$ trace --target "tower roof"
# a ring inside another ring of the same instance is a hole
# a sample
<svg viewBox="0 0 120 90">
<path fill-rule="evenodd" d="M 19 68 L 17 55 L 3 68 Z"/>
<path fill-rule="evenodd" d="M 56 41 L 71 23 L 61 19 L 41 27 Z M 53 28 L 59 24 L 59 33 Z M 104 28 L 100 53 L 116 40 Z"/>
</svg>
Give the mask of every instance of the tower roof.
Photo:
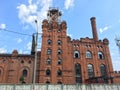
<svg viewBox="0 0 120 90">
<path fill-rule="evenodd" d="M 57 22 L 61 19 L 60 18 L 62 15 L 61 11 L 57 8 L 56 7 L 53 7 L 49 8 L 47 15 L 49 21 L 52 21 Z"/>
</svg>

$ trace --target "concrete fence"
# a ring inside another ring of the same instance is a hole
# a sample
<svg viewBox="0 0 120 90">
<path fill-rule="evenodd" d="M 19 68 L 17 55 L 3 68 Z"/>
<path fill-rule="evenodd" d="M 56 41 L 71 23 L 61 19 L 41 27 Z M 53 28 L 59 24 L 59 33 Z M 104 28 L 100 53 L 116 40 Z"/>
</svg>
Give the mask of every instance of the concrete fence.
<svg viewBox="0 0 120 90">
<path fill-rule="evenodd" d="M 69 85 L 60 84 L 56 85 L 48 84 L 35 84 L 33 87 L 33 84 L 18 85 L 15 85 L 11 84 L 13 85 L 7 84 L 0 84 L 0 90 L 120 90 L 120 84 L 83 84 Z"/>
</svg>

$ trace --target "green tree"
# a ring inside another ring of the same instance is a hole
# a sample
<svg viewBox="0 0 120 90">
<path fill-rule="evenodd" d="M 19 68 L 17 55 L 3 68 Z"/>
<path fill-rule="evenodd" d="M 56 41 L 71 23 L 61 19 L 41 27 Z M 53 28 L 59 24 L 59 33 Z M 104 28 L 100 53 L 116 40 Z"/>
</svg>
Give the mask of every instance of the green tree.
<svg viewBox="0 0 120 90">
<path fill-rule="evenodd" d="M 25 83 L 24 78 L 22 75 L 19 80 L 22 84 Z"/>
</svg>

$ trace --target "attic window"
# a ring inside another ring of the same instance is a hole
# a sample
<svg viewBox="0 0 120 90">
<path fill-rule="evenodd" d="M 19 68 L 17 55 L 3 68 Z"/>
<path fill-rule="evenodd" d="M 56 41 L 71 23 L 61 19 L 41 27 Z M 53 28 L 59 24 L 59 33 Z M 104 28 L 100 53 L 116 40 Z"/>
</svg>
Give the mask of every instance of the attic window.
<svg viewBox="0 0 120 90">
<path fill-rule="evenodd" d="M 28 63 L 31 64 L 31 60 L 29 60 Z"/>
<path fill-rule="evenodd" d="M 74 51 L 74 58 L 79 58 L 80 56 L 79 51 Z"/>
<path fill-rule="evenodd" d="M 21 63 L 23 64 L 24 62 L 22 59 Z"/>
</svg>

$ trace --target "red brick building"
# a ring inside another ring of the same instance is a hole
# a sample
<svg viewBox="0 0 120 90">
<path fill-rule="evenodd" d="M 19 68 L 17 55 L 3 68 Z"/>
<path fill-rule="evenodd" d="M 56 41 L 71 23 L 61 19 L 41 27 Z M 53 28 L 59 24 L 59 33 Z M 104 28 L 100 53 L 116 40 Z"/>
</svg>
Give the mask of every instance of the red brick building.
<svg viewBox="0 0 120 90">
<path fill-rule="evenodd" d="M 42 21 L 42 41 L 41 52 L 38 52 L 37 57 L 38 57 L 37 61 L 36 72 L 36 83 L 50 83 L 54 84 L 61 83 L 66 84 L 85 83 L 86 79 L 96 78 L 98 77 L 102 77 L 106 79 L 105 83 L 111 83 L 113 82 L 120 83 L 120 79 L 119 77 L 116 82 L 115 78 L 113 81 L 114 74 L 111 59 L 109 48 L 109 43 L 108 39 L 99 40 L 98 38 L 96 24 L 96 20 L 94 16 L 90 19 L 92 30 L 93 38 L 87 38 L 89 37 L 83 38 L 78 39 L 80 40 L 72 40 L 71 37 L 67 36 L 67 25 L 66 21 L 60 21 L 61 13 L 58 9 L 54 8 L 50 9 L 47 14 L 48 18 Z M 12 54 L 0 54 L 0 83 L 20 83 L 20 79 L 22 75 L 23 76 L 25 80 L 23 80 L 27 83 L 32 83 L 33 81 L 33 77 L 35 53 L 35 39 L 33 35 L 33 37 L 31 55 L 19 54 L 15 49 Z"/>
<path fill-rule="evenodd" d="M 30 83 L 32 83 L 32 77 L 33 77 L 32 75 L 33 71 L 34 59 L 34 55 L 20 54 L 18 54 L 17 50 L 15 50 L 11 53 L 13 54 L 0 54 L 0 83 L 10 83 L 14 84 L 16 83 L 20 83 L 20 77 L 23 76 L 24 76 L 25 82 Z"/>
</svg>

